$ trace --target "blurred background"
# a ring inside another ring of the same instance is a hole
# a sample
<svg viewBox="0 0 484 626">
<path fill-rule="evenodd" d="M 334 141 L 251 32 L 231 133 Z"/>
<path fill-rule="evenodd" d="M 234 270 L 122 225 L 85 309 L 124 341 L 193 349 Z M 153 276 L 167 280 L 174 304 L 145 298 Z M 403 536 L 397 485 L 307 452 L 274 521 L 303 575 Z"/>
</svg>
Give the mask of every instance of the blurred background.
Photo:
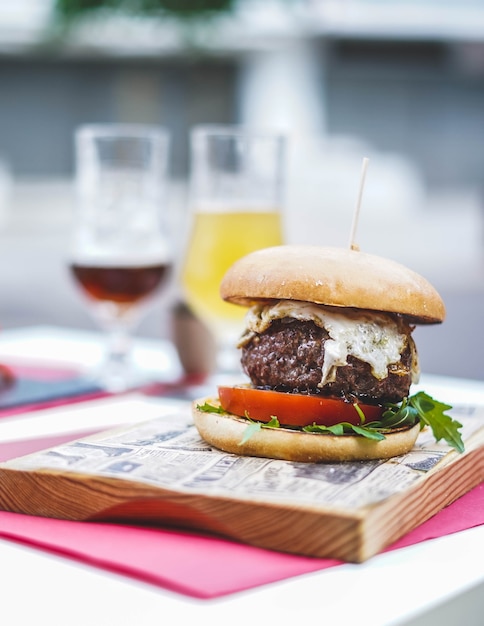
<svg viewBox="0 0 484 626">
<path fill-rule="evenodd" d="M 286 240 L 292 242 L 348 245 L 363 156 L 370 159 L 356 241 L 362 250 L 403 262 L 432 281 L 446 301 L 448 316 L 444 325 L 415 330 L 423 371 L 484 380 L 484 334 L 481 324 L 484 311 L 484 0 L 40 0 L 20 0 L 0 4 L 0 328 L 46 325 L 91 329 L 96 328 L 70 279 L 65 262 L 69 231 L 75 200 L 73 190 L 73 130 L 82 123 L 123 122 L 162 124 L 170 130 L 172 143 L 167 210 L 181 257 L 187 216 L 186 183 L 189 170 L 188 131 L 197 123 L 244 124 L 286 131 L 290 139 L 285 215 Z M 139 327 L 139 335 L 164 338 L 171 333 L 167 308 L 177 291 L 174 284 L 167 301 L 155 306 Z"/>
</svg>

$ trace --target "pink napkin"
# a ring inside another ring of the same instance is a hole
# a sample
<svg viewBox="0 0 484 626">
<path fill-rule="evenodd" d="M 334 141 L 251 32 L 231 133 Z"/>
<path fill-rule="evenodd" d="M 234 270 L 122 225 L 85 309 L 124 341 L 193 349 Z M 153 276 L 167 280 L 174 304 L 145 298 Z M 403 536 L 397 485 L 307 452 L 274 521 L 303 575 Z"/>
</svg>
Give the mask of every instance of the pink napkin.
<svg viewBox="0 0 484 626">
<path fill-rule="evenodd" d="M 0 537 L 16 541 L 58 554 L 197 598 L 213 598 L 237 592 L 272 582 L 338 565 L 339 561 L 327 559 L 316 559 L 274 552 L 194 533 L 120 525 L 85 522 L 71 522 L 4 512 L 0 512 Z M 387 549 L 392 550 L 473 527 L 484 523 L 484 482 Z M 74 437 L 66 436 L 0 444 L 0 461 L 55 445 Z M 77 433 L 76 438 L 88 433 Z"/>
</svg>

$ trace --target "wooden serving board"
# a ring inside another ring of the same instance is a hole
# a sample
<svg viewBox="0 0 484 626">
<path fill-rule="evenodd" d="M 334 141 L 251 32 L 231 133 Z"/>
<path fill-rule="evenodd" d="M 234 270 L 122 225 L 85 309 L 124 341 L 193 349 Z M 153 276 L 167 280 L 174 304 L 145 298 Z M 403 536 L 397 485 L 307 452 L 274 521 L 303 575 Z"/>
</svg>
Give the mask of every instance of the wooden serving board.
<svg viewBox="0 0 484 626">
<path fill-rule="evenodd" d="M 418 443 L 414 451 L 391 462 L 369 462 L 314 465 L 234 456 L 212 449 L 201 441 L 187 415 L 166 417 L 139 425 L 103 433 L 0 464 L 0 509 L 23 513 L 71 520 L 112 521 L 170 526 L 206 532 L 264 548 L 304 555 L 361 562 L 376 554 L 484 480 L 484 414 L 484 407 L 474 411 L 469 436 L 465 438 L 466 450 L 462 455 L 428 439 Z"/>
</svg>

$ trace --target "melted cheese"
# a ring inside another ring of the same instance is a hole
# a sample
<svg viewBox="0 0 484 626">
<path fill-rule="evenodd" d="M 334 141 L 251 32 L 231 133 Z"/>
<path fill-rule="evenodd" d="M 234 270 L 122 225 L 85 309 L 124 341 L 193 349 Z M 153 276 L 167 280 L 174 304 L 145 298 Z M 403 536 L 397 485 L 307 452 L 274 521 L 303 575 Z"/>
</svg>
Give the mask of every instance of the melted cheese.
<svg viewBox="0 0 484 626">
<path fill-rule="evenodd" d="M 247 333 L 242 337 L 241 344 L 247 343 L 254 334 L 259 334 L 265 331 L 273 320 L 289 317 L 301 321 L 312 321 L 328 332 L 329 336 L 325 343 L 325 353 L 320 388 L 335 379 L 337 367 L 347 365 L 347 359 L 349 355 L 369 364 L 374 377 L 380 380 L 388 376 L 388 366 L 399 362 L 408 340 L 409 332 L 402 332 L 402 327 L 395 318 L 381 313 L 373 312 L 369 313 L 348 311 L 342 314 L 315 304 L 296 301 L 280 301 L 276 304 L 264 307 L 257 305 L 249 309 L 246 318 Z M 414 377 L 418 375 L 418 366 L 415 362 L 413 370 Z"/>
</svg>

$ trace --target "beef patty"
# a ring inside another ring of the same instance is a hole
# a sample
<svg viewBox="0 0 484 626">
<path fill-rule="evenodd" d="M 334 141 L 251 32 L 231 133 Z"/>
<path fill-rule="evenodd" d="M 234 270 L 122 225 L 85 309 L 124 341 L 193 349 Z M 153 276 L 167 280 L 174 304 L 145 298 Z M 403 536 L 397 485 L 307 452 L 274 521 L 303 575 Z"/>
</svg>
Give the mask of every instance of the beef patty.
<svg viewBox="0 0 484 626">
<path fill-rule="evenodd" d="M 322 389 L 317 385 L 321 382 L 325 351 L 324 346 L 329 337 L 328 332 L 311 321 L 300 321 L 289 318 L 274 320 L 264 333 L 253 336 L 242 348 L 241 362 L 244 370 L 254 386 L 283 391 L 305 393 L 315 393 L 352 399 L 356 398 L 368 403 L 397 402 L 408 395 L 412 379 L 412 365 L 416 357 L 414 344 L 409 332 L 400 362 L 389 366 L 389 375 L 380 380 L 373 376 L 370 365 L 350 355 L 347 360 L 347 365 L 337 367 L 334 381 L 326 383 Z"/>
</svg>

